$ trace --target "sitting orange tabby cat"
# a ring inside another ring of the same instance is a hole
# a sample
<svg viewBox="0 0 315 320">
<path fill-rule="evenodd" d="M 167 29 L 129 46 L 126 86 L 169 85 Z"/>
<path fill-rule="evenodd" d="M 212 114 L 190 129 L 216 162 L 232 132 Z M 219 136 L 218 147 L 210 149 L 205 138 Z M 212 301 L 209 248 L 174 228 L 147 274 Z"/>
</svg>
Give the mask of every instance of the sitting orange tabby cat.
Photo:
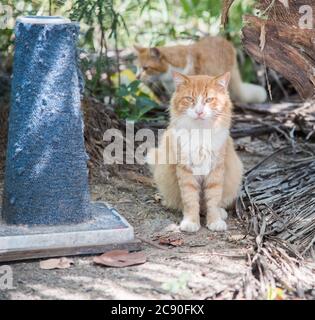
<svg viewBox="0 0 315 320">
<path fill-rule="evenodd" d="M 142 48 L 144 47 L 134 46 L 138 53 L 140 68 L 139 76 L 143 81 L 152 82 L 159 80 L 171 94 L 174 90 L 174 85 L 172 79 L 172 71 L 177 71 L 186 75 L 193 75 L 202 74 L 212 76 L 217 76 L 226 72 L 231 72 L 230 92 L 231 98 L 239 102 L 252 103 L 260 103 L 265 101 L 267 97 L 266 91 L 263 87 L 256 85 L 242 82 L 237 62 L 236 51 L 231 43 L 222 37 L 206 37 L 191 45 L 181 45 L 166 47 Z"/>
<path fill-rule="evenodd" d="M 151 166 L 157 186 L 164 199 L 164 204 L 170 208 L 181 209 L 183 213 L 183 219 L 180 225 L 181 230 L 189 232 L 196 232 L 200 227 L 200 209 L 205 205 L 207 213 L 207 227 L 214 231 L 224 231 L 227 227 L 224 221 L 227 217 L 226 207 L 232 204 L 236 197 L 241 183 L 243 167 L 241 162 L 234 149 L 233 141 L 229 134 L 231 120 L 232 106 L 227 89 L 230 78 L 229 72 L 217 77 L 211 77 L 203 75 L 193 76 L 186 76 L 174 71 L 174 81 L 176 88 L 172 98 L 170 107 L 171 117 L 169 126 L 163 135 L 158 149 L 151 149 L 148 154 L 147 161 Z M 205 139 L 200 139 L 199 133 L 210 133 Z"/>
</svg>

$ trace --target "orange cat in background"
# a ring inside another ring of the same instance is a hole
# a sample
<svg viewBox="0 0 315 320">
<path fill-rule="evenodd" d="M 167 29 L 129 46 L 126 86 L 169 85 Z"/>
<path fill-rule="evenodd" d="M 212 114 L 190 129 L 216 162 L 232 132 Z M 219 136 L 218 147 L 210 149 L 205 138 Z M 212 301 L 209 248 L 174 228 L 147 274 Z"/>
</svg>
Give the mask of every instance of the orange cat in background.
<svg viewBox="0 0 315 320">
<path fill-rule="evenodd" d="M 226 72 L 231 72 L 231 79 L 229 88 L 232 99 L 239 102 L 250 103 L 261 103 L 265 101 L 267 97 L 266 91 L 263 87 L 256 85 L 242 82 L 236 55 L 236 50 L 230 42 L 221 37 L 206 37 L 191 45 L 181 45 L 165 47 L 144 48 L 138 46 L 134 46 L 137 51 L 139 60 L 140 68 L 139 76 L 145 82 L 161 81 L 170 94 L 174 91 L 175 87 L 172 79 L 172 71 L 176 71 L 186 75 L 196 75 L 200 74 L 212 76 L 219 76 Z"/>
<path fill-rule="evenodd" d="M 232 204 L 236 197 L 241 183 L 243 167 L 241 162 L 234 149 L 233 141 L 229 133 L 231 121 L 232 106 L 227 88 L 230 78 L 230 72 L 218 77 L 201 76 L 187 76 L 174 72 L 174 82 L 176 89 L 171 101 L 170 113 L 171 117 L 169 126 L 165 132 L 157 149 L 151 149 L 148 154 L 147 161 L 151 166 L 156 184 L 164 199 L 164 204 L 170 208 L 183 210 L 183 219 L 180 225 L 181 230 L 189 232 L 197 232 L 200 227 L 200 211 L 203 206 L 206 210 L 207 227 L 213 231 L 223 231 L 227 229 L 225 221 L 227 214 L 225 208 Z"/>
</svg>

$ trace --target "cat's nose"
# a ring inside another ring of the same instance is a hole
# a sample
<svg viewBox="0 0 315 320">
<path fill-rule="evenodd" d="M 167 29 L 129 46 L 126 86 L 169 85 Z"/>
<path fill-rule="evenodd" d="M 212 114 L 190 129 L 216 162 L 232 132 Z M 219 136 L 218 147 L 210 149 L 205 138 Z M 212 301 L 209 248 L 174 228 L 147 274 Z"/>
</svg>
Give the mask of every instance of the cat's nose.
<svg viewBox="0 0 315 320">
<path fill-rule="evenodd" d="M 198 117 L 202 117 L 204 114 L 204 112 L 202 111 L 196 111 L 196 113 Z"/>
</svg>

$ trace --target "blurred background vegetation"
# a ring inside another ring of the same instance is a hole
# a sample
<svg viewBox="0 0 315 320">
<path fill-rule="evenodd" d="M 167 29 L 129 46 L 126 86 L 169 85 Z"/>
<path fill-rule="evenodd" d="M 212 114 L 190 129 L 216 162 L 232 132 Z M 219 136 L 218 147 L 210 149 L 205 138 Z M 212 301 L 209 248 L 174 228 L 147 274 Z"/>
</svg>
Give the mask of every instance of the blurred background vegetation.
<svg viewBox="0 0 315 320">
<path fill-rule="evenodd" d="M 222 34 L 232 41 L 239 50 L 239 57 L 242 74 L 246 81 L 257 82 L 257 67 L 250 58 L 241 51 L 240 31 L 242 26 L 242 15 L 249 13 L 253 13 L 255 0 L 236 0 L 231 9 L 226 29 L 222 30 L 220 23 L 222 0 L 176 0 L 172 1 L 162 0 L 30 0 L 2 0 L 1 4 L 13 6 L 13 17 L 8 22 L 8 29 L 0 29 L 0 55 L 2 67 L 9 69 L 13 51 L 13 29 L 16 17 L 22 15 L 61 15 L 80 22 L 81 34 L 79 46 L 82 69 L 85 76 L 85 95 L 92 96 L 112 107 L 120 117 L 138 120 L 156 119 L 164 114 L 150 111 L 161 109 L 159 100 L 155 99 L 149 91 L 143 90 L 139 81 L 133 78 L 133 74 L 136 70 L 132 46 L 136 43 L 146 46 L 168 45 L 176 42 L 187 43 L 209 34 L 213 35 Z M 122 73 L 127 69 L 130 73 Z"/>
</svg>

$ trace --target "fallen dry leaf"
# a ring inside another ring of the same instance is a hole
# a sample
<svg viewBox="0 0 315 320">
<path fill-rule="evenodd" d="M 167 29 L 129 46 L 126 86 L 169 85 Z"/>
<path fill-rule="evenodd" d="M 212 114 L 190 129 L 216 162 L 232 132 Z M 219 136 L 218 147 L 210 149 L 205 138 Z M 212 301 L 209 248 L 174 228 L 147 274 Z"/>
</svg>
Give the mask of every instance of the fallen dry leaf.
<svg viewBox="0 0 315 320">
<path fill-rule="evenodd" d="M 66 269 L 68 268 L 74 263 L 72 259 L 68 259 L 68 258 L 63 257 L 61 258 L 57 258 L 40 261 L 40 268 L 43 269 L 47 270 L 58 269 Z"/>
<path fill-rule="evenodd" d="M 167 237 L 160 237 L 159 240 L 159 244 L 164 245 L 170 245 L 175 247 L 182 246 L 184 244 L 184 240 L 181 238 L 169 236 Z"/>
<path fill-rule="evenodd" d="M 101 255 L 93 258 L 94 263 L 99 264 L 110 267 L 124 267 L 142 264 L 146 262 L 146 256 L 141 252 L 132 252 L 130 253 L 126 250 L 114 250 L 109 252 L 108 252 Z"/>
</svg>

